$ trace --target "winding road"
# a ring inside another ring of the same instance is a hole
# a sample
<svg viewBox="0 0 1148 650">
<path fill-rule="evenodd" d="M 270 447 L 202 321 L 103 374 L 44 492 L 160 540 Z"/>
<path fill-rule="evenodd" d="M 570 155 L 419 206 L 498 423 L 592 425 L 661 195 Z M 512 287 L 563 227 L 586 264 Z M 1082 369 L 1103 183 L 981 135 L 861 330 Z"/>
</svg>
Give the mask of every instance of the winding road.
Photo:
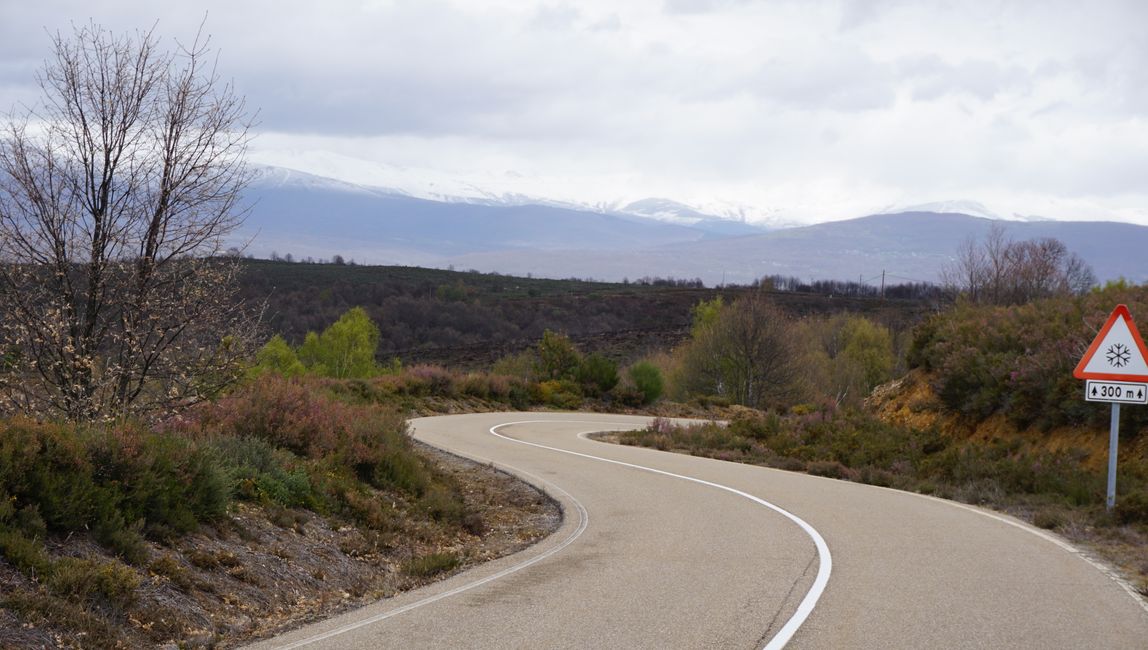
<svg viewBox="0 0 1148 650">
<path fill-rule="evenodd" d="M 580 413 L 500 413 L 423 418 L 411 421 L 415 438 L 457 454 L 493 464 L 536 484 L 561 503 L 566 516 L 559 531 L 533 547 L 443 581 L 252 646 L 260 648 L 1022 648 L 1148 648 L 1148 605 L 1105 569 L 1055 537 L 1001 515 L 924 496 L 781 471 L 592 441 L 585 433 L 643 427 L 648 418 Z"/>
</svg>

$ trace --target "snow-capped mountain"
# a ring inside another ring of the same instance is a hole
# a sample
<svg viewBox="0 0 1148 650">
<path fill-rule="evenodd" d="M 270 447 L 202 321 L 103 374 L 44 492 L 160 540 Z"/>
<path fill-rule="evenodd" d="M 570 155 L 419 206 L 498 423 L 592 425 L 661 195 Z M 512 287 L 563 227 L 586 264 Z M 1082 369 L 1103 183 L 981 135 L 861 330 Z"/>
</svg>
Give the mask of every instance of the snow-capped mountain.
<svg viewBox="0 0 1148 650">
<path fill-rule="evenodd" d="M 1143 265 L 1143 251 L 1148 249 L 1148 227 L 1116 222 L 1000 221 L 955 213 L 905 212 L 879 215 L 772 231 L 757 235 L 652 246 L 622 255 L 585 250 L 549 251 L 544 254 L 524 250 L 468 254 L 448 260 L 457 267 L 559 278 L 575 276 L 614 280 L 651 276 L 699 278 L 708 284 L 747 283 L 771 275 L 798 277 L 804 280 L 840 280 L 886 276 L 890 282 L 938 282 L 941 270 L 955 258 L 958 244 L 970 237 L 982 239 L 994 223 L 1004 223 L 1009 238 L 1020 240 L 1054 236 L 1089 263 L 1101 283 L 1123 277 L 1137 283 L 1148 281 L 1148 266 Z"/>
<path fill-rule="evenodd" d="M 914 204 L 895 204 L 884 207 L 878 213 L 883 214 L 892 214 L 926 212 L 942 214 L 960 214 L 997 220 L 1003 218 L 986 207 L 986 206 L 979 202 L 971 200 L 948 200 Z"/>
<path fill-rule="evenodd" d="M 295 257 L 328 258 L 336 254 L 366 262 L 400 264 L 433 265 L 450 256 L 493 251 L 583 249 L 625 251 L 649 246 L 689 242 L 728 235 L 706 220 L 687 225 L 613 212 L 582 210 L 565 205 L 521 202 L 512 198 L 438 201 L 412 195 L 403 189 L 362 185 L 282 168 L 253 167 L 254 177 L 244 193 L 252 208 L 234 243 L 250 241 L 249 252 L 262 256 L 291 253 Z"/>
<path fill-rule="evenodd" d="M 769 228 L 763 225 L 747 221 L 743 216 L 733 217 L 705 212 L 699 209 L 670 199 L 660 198 L 646 198 L 615 207 L 608 211 L 618 214 L 641 217 L 668 223 L 686 225 L 705 230 L 714 235 L 733 236 L 765 233 Z"/>
<path fill-rule="evenodd" d="M 682 225 L 693 225 L 711 221 L 714 227 L 705 229 L 734 234 L 747 234 L 795 224 L 780 219 L 775 211 L 737 203 L 713 200 L 697 205 L 661 198 L 620 198 L 604 201 L 588 201 L 574 194 L 558 180 L 542 180 L 511 171 L 464 177 L 433 170 L 369 162 L 325 152 L 298 153 L 299 167 L 322 172 L 312 173 L 275 165 L 253 164 L 261 180 L 308 185 L 353 188 L 368 192 L 440 202 L 495 206 L 518 206 L 537 205 L 597 213 L 638 217 Z"/>
<path fill-rule="evenodd" d="M 744 220 L 724 219 L 672 199 L 652 198 L 590 208 L 559 202 L 533 202 L 527 197 L 496 193 L 439 200 L 414 195 L 409 188 L 371 186 L 275 167 L 258 167 L 245 195 L 254 205 L 235 243 L 251 241 L 248 251 L 258 256 L 290 253 L 297 258 L 329 258 L 336 254 L 362 262 L 462 268 L 547 277 L 579 277 L 617 280 L 647 276 L 702 278 L 706 283 L 747 282 L 773 274 L 815 279 L 842 279 L 886 273 L 899 280 L 933 281 L 964 239 L 983 236 L 995 221 L 983 205 L 969 202 L 942 202 L 849 220 L 767 231 Z M 1113 222 L 1071 222 L 1011 219 L 1004 222 L 1012 238 L 1056 237 L 1092 265 L 1100 281 L 1123 277 L 1136 282 L 1148 281 L 1142 253 L 1148 249 L 1148 227 Z"/>
</svg>

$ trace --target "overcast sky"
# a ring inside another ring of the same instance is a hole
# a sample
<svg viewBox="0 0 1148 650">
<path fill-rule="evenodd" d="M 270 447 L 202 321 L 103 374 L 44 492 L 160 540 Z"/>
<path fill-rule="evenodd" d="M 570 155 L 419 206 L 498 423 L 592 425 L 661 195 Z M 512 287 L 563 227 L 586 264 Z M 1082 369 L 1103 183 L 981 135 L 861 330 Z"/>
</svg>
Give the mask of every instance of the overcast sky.
<svg viewBox="0 0 1148 650">
<path fill-rule="evenodd" d="M 663 196 L 698 205 L 743 204 L 787 220 L 819 221 L 857 216 L 888 206 L 957 199 L 980 201 L 998 214 L 1148 222 L 1148 2 L 812 0 L 583 0 L 573 1 L 349 0 L 178 2 L 82 0 L 0 0 L 0 111 L 37 97 L 32 74 L 50 52 L 48 34 L 90 19 L 118 31 L 152 26 L 164 37 L 187 39 L 204 19 L 222 69 L 261 117 L 252 159 L 368 183 L 395 178 L 396 167 L 413 169 L 403 178 L 461 179 L 496 189 L 588 202 Z"/>
</svg>

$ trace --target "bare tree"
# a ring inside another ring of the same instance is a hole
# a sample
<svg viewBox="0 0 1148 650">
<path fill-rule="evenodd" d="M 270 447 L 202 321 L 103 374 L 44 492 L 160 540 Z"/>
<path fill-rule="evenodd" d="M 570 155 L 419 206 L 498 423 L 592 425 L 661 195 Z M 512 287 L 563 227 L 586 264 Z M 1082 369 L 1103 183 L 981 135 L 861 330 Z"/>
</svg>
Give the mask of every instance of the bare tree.
<svg viewBox="0 0 1148 650">
<path fill-rule="evenodd" d="M 222 258 L 225 237 L 240 224 L 239 194 L 249 178 L 244 161 L 249 126 L 243 102 L 219 76 L 205 38 L 167 53 L 152 32 L 118 36 L 92 23 L 53 38 L 54 56 L 37 76 L 44 103 L 8 119 L 0 146 L 0 349 L 7 361 L 0 373 L 11 406 L 35 413 L 57 412 L 73 420 L 122 417 L 197 401 L 237 378 L 238 364 L 252 349 L 256 322 L 236 301 L 236 260 Z"/>
<path fill-rule="evenodd" d="M 1024 303 L 1030 300 L 1058 295 L 1081 294 L 1096 284 L 1096 278 L 1088 264 L 1057 239 L 1048 237 L 1017 242 L 1008 238 L 1003 225 L 993 224 L 982 243 L 971 237 L 959 244 L 955 260 L 941 271 L 943 282 L 949 287 L 963 292 L 966 297 L 974 302 L 1003 305 Z"/>
<path fill-rule="evenodd" d="M 986 282 L 987 268 L 984 252 L 973 236 L 969 235 L 958 246 L 955 260 L 941 269 L 941 281 L 946 288 L 954 292 L 964 291 L 973 301 L 979 301 Z"/>
</svg>

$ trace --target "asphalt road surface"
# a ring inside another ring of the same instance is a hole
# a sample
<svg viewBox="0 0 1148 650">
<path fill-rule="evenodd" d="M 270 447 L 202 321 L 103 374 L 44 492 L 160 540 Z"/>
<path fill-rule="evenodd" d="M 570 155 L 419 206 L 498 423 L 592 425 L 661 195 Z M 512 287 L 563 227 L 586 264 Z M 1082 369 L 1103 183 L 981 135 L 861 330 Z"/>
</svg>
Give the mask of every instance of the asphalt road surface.
<svg viewBox="0 0 1148 650">
<path fill-rule="evenodd" d="M 530 549 L 431 585 L 265 642 L 257 647 L 294 648 L 988 648 L 1148 648 L 1148 608 L 1126 585 L 1055 537 L 1005 517 L 937 499 L 841 481 L 593 441 L 583 433 L 643 427 L 646 418 L 593 414 L 503 414 L 434 417 L 411 421 L 415 437 L 440 448 L 501 467 L 536 484 L 561 502 L 565 515 L 561 530 Z"/>
</svg>

